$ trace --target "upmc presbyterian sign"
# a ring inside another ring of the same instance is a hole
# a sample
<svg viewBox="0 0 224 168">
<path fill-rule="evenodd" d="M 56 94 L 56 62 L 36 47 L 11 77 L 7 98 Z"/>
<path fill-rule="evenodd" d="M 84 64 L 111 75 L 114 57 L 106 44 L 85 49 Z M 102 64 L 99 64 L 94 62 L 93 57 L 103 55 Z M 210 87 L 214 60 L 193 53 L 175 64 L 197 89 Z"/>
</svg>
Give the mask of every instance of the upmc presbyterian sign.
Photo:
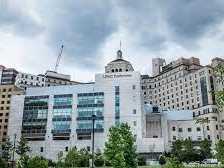
<svg viewBox="0 0 224 168">
<path fill-rule="evenodd" d="M 105 74 L 104 73 L 103 78 L 119 78 L 128 77 L 132 77 L 132 75 L 130 74 Z"/>
</svg>

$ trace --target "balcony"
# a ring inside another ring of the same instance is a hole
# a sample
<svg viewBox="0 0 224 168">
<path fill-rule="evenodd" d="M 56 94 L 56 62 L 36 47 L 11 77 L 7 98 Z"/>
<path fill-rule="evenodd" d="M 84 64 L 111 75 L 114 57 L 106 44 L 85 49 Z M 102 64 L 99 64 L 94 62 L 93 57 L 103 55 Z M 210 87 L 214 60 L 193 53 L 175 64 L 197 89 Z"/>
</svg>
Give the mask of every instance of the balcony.
<svg viewBox="0 0 224 168">
<path fill-rule="evenodd" d="M 92 131 L 92 129 L 76 129 L 76 132 L 79 133 L 91 133 Z M 104 129 L 102 128 L 95 128 L 94 131 L 95 129 L 95 133 L 103 133 L 104 131 Z"/>
<path fill-rule="evenodd" d="M 51 131 L 53 135 L 53 140 L 69 140 L 70 138 L 71 129 L 68 129 L 64 130 L 53 130 Z"/>
</svg>

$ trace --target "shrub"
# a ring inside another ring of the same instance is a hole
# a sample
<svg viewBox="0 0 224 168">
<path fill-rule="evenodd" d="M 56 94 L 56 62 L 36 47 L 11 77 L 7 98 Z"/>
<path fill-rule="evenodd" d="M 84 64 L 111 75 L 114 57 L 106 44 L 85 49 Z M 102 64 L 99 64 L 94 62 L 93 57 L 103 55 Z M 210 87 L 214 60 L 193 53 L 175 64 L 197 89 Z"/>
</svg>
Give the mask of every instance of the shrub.
<svg viewBox="0 0 224 168">
<path fill-rule="evenodd" d="M 0 159 L 0 167 L 3 168 L 7 168 L 7 164 L 1 157 Z"/>
<path fill-rule="evenodd" d="M 170 157 L 172 158 L 168 158 L 167 161 L 167 162 L 164 168 L 184 168 L 183 164 L 175 157 Z"/>
<path fill-rule="evenodd" d="M 138 159 L 138 166 L 145 166 L 146 164 L 146 159 L 144 157 L 140 156 L 136 159 Z"/>
<path fill-rule="evenodd" d="M 37 157 L 34 157 L 30 159 L 29 158 L 28 164 L 28 168 L 48 168 L 48 161 L 40 157 L 36 156 Z"/>
<path fill-rule="evenodd" d="M 166 164 L 166 160 L 165 156 L 161 155 L 159 158 L 159 164 L 162 165 Z"/>
<path fill-rule="evenodd" d="M 105 161 L 103 155 L 100 153 L 96 153 L 95 158 L 94 164 L 96 167 L 100 167 L 104 166 Z"/>
</svg>

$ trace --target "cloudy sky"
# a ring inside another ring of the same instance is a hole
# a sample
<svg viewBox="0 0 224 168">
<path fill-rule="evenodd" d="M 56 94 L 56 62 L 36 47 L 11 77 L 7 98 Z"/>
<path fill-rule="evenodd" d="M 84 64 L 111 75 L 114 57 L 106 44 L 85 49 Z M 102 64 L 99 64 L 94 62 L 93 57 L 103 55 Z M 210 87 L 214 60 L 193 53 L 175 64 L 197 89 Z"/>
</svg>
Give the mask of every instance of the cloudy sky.
<svg viewBox="0 0 224 168">
<path fill-rule="evenodd" d="M 154 57 L 162 57 L 170 61 L 180 57 L 188 57 L 195 56 L 201 58 L 201 64 L 208 64 L 211 58 L 216 56 L 224 58 L 224 0 L 165 0 L 120 0 L 0 0 L 0 64 L 4 65 L 8 67 L 13 67 L 20 71 L 36 74 L 43 73 L 48 69 L 53 69 L 62 43 L 65 47 L 58 71 L 61 73 L 71 74 L 73 80 L 88 81 L 94 80 L 94 74 L 97 72 L 103 72 L 105 64 L 114 59 L 121 39 L 124 58 L 132 62 L 135 69 L 143 73 L 151 73 L 151 59 Z"/>
</svg>

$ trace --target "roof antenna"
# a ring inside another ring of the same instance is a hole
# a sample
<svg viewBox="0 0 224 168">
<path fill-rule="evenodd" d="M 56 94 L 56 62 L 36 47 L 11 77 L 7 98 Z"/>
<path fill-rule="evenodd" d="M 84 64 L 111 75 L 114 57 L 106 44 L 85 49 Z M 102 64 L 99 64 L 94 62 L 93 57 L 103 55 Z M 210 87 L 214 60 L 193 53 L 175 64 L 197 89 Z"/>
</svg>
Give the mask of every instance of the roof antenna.
<svg viewBox="0 0 224 168">
<path fill-rule="evenodd" d="M 121 39 L 120 41 L 120 48 L 117 52 L 117 59 L 122 59 L 122 55 L 121 46 Z"/>
</svg>

